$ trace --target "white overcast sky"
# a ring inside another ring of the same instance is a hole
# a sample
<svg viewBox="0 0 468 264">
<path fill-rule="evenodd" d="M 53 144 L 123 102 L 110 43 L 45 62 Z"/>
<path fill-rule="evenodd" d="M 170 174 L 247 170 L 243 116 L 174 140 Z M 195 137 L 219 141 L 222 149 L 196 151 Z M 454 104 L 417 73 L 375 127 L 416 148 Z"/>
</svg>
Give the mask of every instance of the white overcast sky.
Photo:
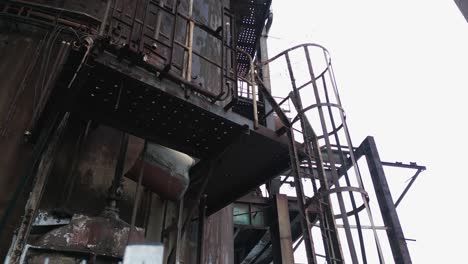
<svg viewBox="0 0 468 264">
<path fill-rule="evenodd" d="M 414 263 L 464 263 L 467 244 L 468 230 L 467 217 L 468 175 L 466 167 L 468 163 L 467 150 L 468 125 L 465 117 L 468 83 L 468 24 L 452 0 L 404 0 L 382 1 L 358 0 L 348 1 L 314 0 L 273 0 L 274 20 L 269 39 L 270 56 L 295 44 L 313 42 L 322 44 L 330 50 L 337 80 L 354 144 L 358 145 L 368 134 L 375 137 L 383 161 L 415 161 L 429 169 L 422 174 L 398 209 L 406 237 L 418 240 L 408 243 Z M 404 171 L 400 174 L 391 172 L 386 175 L 398 191 L 411 173 Z"/>
</svg>

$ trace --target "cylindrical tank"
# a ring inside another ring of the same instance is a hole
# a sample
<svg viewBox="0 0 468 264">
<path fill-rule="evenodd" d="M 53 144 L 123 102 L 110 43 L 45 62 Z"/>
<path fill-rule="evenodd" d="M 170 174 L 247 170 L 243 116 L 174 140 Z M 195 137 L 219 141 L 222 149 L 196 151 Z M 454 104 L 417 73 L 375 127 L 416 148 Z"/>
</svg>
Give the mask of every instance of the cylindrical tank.
<svg viewBox="0 0 468 264">
<path fill-rule="evenodd" d="M 193 158 L 185 154 L 169 148 L 153 143 L 148 143 L 142 159 L 138 159 L 130 170 L 126 173 L 126 177 L 138 182 L 139 173 L 143 173 L 142 184 L 157 194 L 162 198 L 174 201 L 180 199 L 188 188 L 189 182 L 189 170 L 196 162 Z"/>
</svg>

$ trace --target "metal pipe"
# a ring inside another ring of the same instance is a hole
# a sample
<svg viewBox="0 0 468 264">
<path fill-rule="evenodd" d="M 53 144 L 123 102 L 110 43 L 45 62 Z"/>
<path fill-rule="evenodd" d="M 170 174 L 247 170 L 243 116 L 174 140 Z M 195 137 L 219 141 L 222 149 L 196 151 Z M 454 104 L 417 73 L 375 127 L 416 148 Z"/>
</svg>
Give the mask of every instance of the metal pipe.
<svg viewBox="0 0 468 264">
<path fill-rule="evenodd" d="M 146 18 L 149 11 L 147 11 L 149 7 L 150 1 L 146 1 L 144 9 L 144 15 L 143 15 L 140 35 L 138 39 L 139 40 L 138 53 L 143 53 L 144 55 L 144 47 L 145 41 L 144 41 L 146 25 Z"/>
<path fill-rule="evenodd" d="M 111 4 L 113 0 L 107 0 L 107 3 L 103 19 L 101 20 L 101 24 L 99 30 L 99 35 L 102 36 L 104 35 L 104 33 L 107 22 L 109 15 L 110 10 L 111 8 Z"/>
<path fill-rule="evenodd" d="M 94 44 L 94 39 L 91 37 L 87 37 L 86 39 L 85 37 L 86 46 L 86 50 L 84 55 L 83 56 L 82 60 L 81 60 L 79 65 L 74 73 L 74 74 L 71 80 L 67 86 L 67 88 L 71 88 L 71 87 L 80 71 L 83 65 L 85 64 L 86 60 L 88 57 Z"/>
<path fill-rule="evenodd" d="M 182 260 L 181 262 L 182 241 L 181 241 L 183 236 L 182 232 L 183 222 L 184 197 L 182 197 L 179 203 L 178 223 L 177 224 L 177 237 L 176 242 L 177 240 L 176 249 L 176 259 L 175 263 L 177 264 L 181 264 Z"/>
<path fill-rule="evenodd" d="M 64 189 L 65 191 L 64 198 L 62 204 L 62 208 L 66 208 L 70 200 L 73 191 L 76 178 L 76 169 L 78 168 L 78 164 L 83 151 L 84 143 L 86 142 L 92 121 L 90 120 L 89 120 L 82 134 L 78 140 L 77 141 L 77 149 L 73 158 L 72 165 L 69 174 L 68 178 L 70 179 L 68 183 L 69 184 L 66 184 Z"/>
<path fill-rule="evenodd" d="M 221 67 L 220 82 L 221 90 L 225 90 L 223 88 L 225 84 L 224 83 L 224 78 L 225 72 L 228 72 L 225 69 L 225 32 L 226 34 L 225 26 L 226 28 L 225 22 L 224 9 L 224 5 L 222 5 L 221 8 L 221 17 L 222 15 L 221 22 L 222 29 L 221 32 Z"/>
<path fill-rule="evenodd" d="M 110 202 L 109 206 L 112 208 L 115 208 L 115 200 L 119 198 L 121 195 L 121 186 L 123 174 L 125 160 L 128 146 L 129 136 L 126 132 L 122 132 L 121 142 L 118 156 L 117 161 L 114 177 L 112 184 L 109 190 L 109 198 Z"/>
<path fill-rule="evenodd" d="M 138 208 L 140 202 L 140 198 L 142 189 L 142 180 L 144 173 L 145 162 L 144 161 L 144 157 L 146 154 L 147 142 L 145 141 L 141 157 L 140 158 L 142 162 L 136 188 L 136 192 L 132 210 L 131 222 L 127 241 L 127 246 L 131 241 L 131 236 L 132 236 L 135 225 Z"/>
<path fill-rule="evenodd" d="M 425 168 L 427 167 L 418 165 L 415 163 L 405 164 L 401 162 L 386 162 L 382 161 L 381 164 L 384 166 L 396 167 L 401 168 L 415 169 L 424 171 L 425 170 L 427 169 Z"/>
<path fill-rule="evenodd" d="M 385 226 L 377 226 L 373 227 L 369 225 L 359 225 L 361 226 L 355 225 L 350 225 L 351 228 L 356 229 L 371 229 L 376 228 L 378 230 L 387 230 L 387 227 Z M 339 228 L 345 228 L 344 225 L 337 224 L 336 226 Z M 318 227 L 320 226 L 316 224 L 314 226 Z"/>
<path fill-rule="evenodd" d="M 206 200 L 207 196 L 205 195 L 204 194 L 200 200 L 199 207 L 198 228 L 197 233 L 198 231 L 197 246 L 197 264 L 202 264 L 203 260 L 203 250 L 204 232 L 206 213 Z"/>
<path fill-rule="evenodd" d="M 160 237 L 160 242 L 164 244 L 164 231 L 166 227 L 167 210 L 168 206 L 168 201 L 166 200 L 163 202 L 164 206 L 162 218 L 162 225 Z"/>
<path fill-rule="evenodd" d="M 175 2 L 174 13 L 174 19 L 171 37 L 171 42 L 170 46 L 172 47 L 169 52 L 169 56 L 168 61 L 165 67 L 165 72 L 168 72 L 172 66 L 174 44 L 176 32 L 177 23 L 178 11 L 180 3 L 180 0 L 178 0 Z"/>
<path fill-rule="evenodd" d="M 395 209 L 398 206 L 415 181 L 419 175 L 422 171 L 422 169 L 419 169 L 416 173 L 411 179 L 411 180 L 405 188 L 402 193 L 399 197 L 395 203 Z"/>
<path fill-rule="evenodd" d="M 167 0 L 160 0 L 159 3 L 159 7 L 157 10 L 157 18 L 156 25 L 153 37 L 155 40 L 159 40 L 160 30 L 162 21 L 162 17 L 164 5 L 166 1 Z"/>
<path fill-rule="evenodd" d="M 188 24 L 187 45 L 188 48 L 187 53 L 187 59 L 186 80 L 191 81 L 192 66 L 192 62 L 193 52 L 192 54 L 193 48 L 193 33 L 194 29 L 193 12 L 193 0 L 189 0 L 189 8 L 188 13 L 189 19 Z"/>
<path fill-rule="evenodd" d="M 127 37 L 127 44 L 130 49 L 131 49 L 131 45 L 133 37 L 133 33 L 135 29 L 135 22 L 137 18 L 136 17 L 139 6 L 139 2 L 141 1 L 135 1 L 135 5 L 132 19 L 132 23 L 130 28 L 129 33 Z M 142 39 L 141 41 L 143 41 Z M 146 12 L 145 13 L 146 15 Z"/>
<path fill-rule="evenodd" d="M 258 114 L 256 96 L 257 92 L 255 82 L 255 65 L 252 58 L 249 53 L 239 48 L 237 48 L 237 50 L 245 55 L 246 55 L 249 60 L 250 66 L 250 84 L 252 88 L 252 98 L 253 112 L 253 116 L 254 128 L 257 129 L 258 127 Z"/>
</svg>

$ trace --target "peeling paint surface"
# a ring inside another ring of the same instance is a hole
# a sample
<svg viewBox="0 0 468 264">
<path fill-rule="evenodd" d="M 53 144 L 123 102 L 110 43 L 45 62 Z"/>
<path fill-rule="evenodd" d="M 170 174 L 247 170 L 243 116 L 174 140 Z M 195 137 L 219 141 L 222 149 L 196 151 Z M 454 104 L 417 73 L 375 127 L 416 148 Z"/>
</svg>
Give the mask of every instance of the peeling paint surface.
<svg viewBox="0 0 468 264">
<path fill-rule="evenodd" d="M 135 243 L 144 242 L 144 236 L 143 229 L 139 228 L 135 228 L 131 236 L 131 241 L 129 241 L 130 229 L 130 225 L 119 219 L 107 217 L 90 217 L 85 215 L 75 214 L 71 220 L 70 224 L 53 230 L 46 234 L 34 244 L 42 248 L 61 249 L 66 249 L 89 252 L 99 255 L 118 257 L 122 257 L 128 241 L 129 242 Z"/>
</svg>

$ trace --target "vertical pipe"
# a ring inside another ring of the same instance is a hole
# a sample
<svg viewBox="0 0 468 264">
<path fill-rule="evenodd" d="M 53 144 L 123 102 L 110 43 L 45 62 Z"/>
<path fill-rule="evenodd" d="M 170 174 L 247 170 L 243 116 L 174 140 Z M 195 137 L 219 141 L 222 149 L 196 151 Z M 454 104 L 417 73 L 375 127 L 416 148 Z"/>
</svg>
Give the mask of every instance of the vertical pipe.
<svg viewBox="0 0 468 264">
<path fill-rule="evenodd" d="M 179 206 L 178 221 L 177 226 L 177 230 L 176 249 L 176 253 L 175 251 L 176 257 L 176 264 L 180 264 L 182 263 L 181 259 L 182 245 L 182 236 L 183 238 L 182 231 L 183 221 L 184 197 L 183 197 L 180 199 Z"/>
<path fill-rule="evenodd" d="M 225 85 L 224 81 L 225 69 L 225 34 L 226 30 L 225 19 L 224 6 L 222 3 L 221 10 L 221 17 L 222 17 L 221 21 L 222 25 L 221 36 L 221 67 L 220 72 L 221 70 L 220 79 L 220 83 L 221 91 L 225 90 L 223 88 L 224 84 Z"/>
<path fill-rule="evenodd" d="M 141 30 L 139 38 L 139 43 L 138 52 L 144 53 L 145 34 L 146 24 L 146 18 L 148 13 L 150 12 L 149 9 L 150 0 L 146 0 L 145 6 L 143 12 L 144 12 L 142 20 Z"/>
<path fill-rule="evenodd" d="M 168 201 L 166 200 L 163 202 L 164 206 L 162 220 L 162 225 L 160 237 L 160 241 L 163 245 L 164 243 L 165 232 L 164 231 L 166 227 L 166 219 L 167 217 Z"/>
<path fill-rule="evenodd" d="M 190 83 L 191 79 L 192 66 L 193 48 L 193 33 L 194 29 L 193 12 L 193 0 L 189 0 L 189 10 L 188 15 L 189 19 L 190 19 L 188 24 L 187 49 L 188 58 L 187 59 L 187 69 L 186 78 Z"/>
<path fill-rule="evenodd" d="M 251 67 L 250 72 L 252 91 L 252 96 L 253 112 L 254 124 L 254 128 L 257 129 L 258 127 L 258 113 L 257 100 L 256 96 L 257 92 L 255 81 L 255 67 L 253 61 L 253 60 L 251 57 L 249 58 Z"/>
<path fill-rule="evenodd" d="M 203 260 L 204 238 L 205 227 L 206 211 L 206 195 L 203 195 L 200 200 L 199 207 L 198 227 L 197 248 L 197 264 L 202 264 Z"/>
<path fill-rule="evenodd" d="M 107 3 L 104 15 L 101 21 L 101 24 L 99 30 L 99 35 L 102 36 L 104 35 L 105 28 L 107 23 L 111 7 L 111 4 L 113 0 L 107 0 Z"/>
<path fill-rule="evenodd" d="M 129 136 L 126 132 L 122 132 L 121 143 L 115 171 L 114 178 L 111 186 L 109 190 L 109 203 L 110 208 L 115 208 L 116 204 L 116 199 L 120 197 L 120 190 L 121 186 L 124 167 L 125 161 L 128 145 Z"/>
<path fill-rule="evenodd" d="M 160 0 L 159 3 L 157 10 L 157 17 L 155 29 L 153 37 L 155 40 L 159 40 L 160 31 L 162 20 L 162 16 L 163 12 L 162 10 L 164 7 L 165 0 Z"/>
<path fill-rule="evenodd" d="M 169 56 L 167 60 L 167 62 L 164 68 L 164 71 L 167 72 L 171 69 L 172 65 L 173 56 L 174 50 L 175 37 L 177 24 L 178 13 L 178 9 L 180 4 L 180 0 L 176 0 L 174 8 L 174 14 L 173 12 L 174 19 L 173 26 L 171 34 L 171 42 L 169 52 Z"/>
<path fill-rule="evenodd" d="M 142 156 L 140 158 L 142 162 L 142 165 L 140 169 L 138 180 L 136 188 L 136 192 L 132 210 L 131 222 L 128 236 L 127 245 L 131 242 L 132 236 L 135 226 L 136 221 L 136 217 L 140 201 L 141 194 L 142 188 L 142 180 L 144 173 L 144 169 L 145 165 L 144 158 L 146 154 L 147 143 L 145 140 L 144 147 L 142 152 Z"/>
<path fill-rule="evenodd" d="M 258 114 L 256 96 L 257 90 L 256 92 L 255 79 L 255 66 L 252 58 L 249 53 L 239 48 L 237 48 L 238 51 L 242 53 L 249 59 L 250 67 L 250 84 L 252 87 L 252 96 L 253 114 L 254 128 L 257 129 L 258 127 Z"/>
<path fill-rule="evenodd" d="M 66 188 L 64 188 L 65 192 L 63 196 L 62 204 L 61 206 L 65 208 L 67 207 L 73 192 L 74 187 L 76 179 L 76 169 L 77 171 L 79 161 L 83 151 L 84 145 L 87 139 L 88 135 L 92 122 L 90 119 L 87 123 L 87 124 L 83 133 L 78 140 L 77 145 L 77 149 L 73 158 L 72 165 L 68 176 L 69 180 L 68 184 L 65 185 Z"/>
<path fill-rule="evenodd" d="M 129 33 L 128 38 L 128 42 L 127 44 L 130 49 L 133 47 L 131 45 L 133 40 L 133 35 L 135 28 L 135 21 L 138 19 L 136 18 L 139 6 L 140 0 L 136 0 L 134 14 L 133 12 L 132 24 Z"/>
</svg>

